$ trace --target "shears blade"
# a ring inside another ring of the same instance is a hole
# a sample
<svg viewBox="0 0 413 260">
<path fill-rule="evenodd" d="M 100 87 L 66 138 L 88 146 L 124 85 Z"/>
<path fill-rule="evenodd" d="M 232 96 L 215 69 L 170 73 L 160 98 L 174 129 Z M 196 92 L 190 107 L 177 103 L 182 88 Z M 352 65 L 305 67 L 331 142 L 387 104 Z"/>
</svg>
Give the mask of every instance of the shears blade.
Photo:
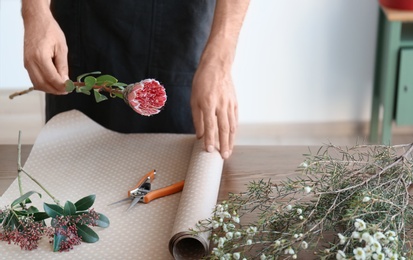
<svg viewBox="0 0 413 260">
<path fill-rule="evenodd" d="M 139 197 L 135 197 L 126 211 L 127 211 L 129 210 L 137 204 L 143 196 L 137 196 Z"/>
</svg>

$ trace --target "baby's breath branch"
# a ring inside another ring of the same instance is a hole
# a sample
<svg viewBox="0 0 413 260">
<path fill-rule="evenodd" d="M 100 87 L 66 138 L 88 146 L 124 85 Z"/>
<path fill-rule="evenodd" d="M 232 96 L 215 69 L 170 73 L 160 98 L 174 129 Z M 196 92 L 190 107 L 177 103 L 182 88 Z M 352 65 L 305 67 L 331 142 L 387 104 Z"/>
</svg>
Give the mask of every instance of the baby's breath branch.
<svg viewBox="0 0 413 260">
<path fill-rule="evenodd" d="M 9 94 L 9 99 L 13 99 L 14 97 L 23 95 L 28 93 L 34 90 L 34 87 L 31 87 L 25 90 L 21 91 L 20 91 L 13 93 L 10 95 Z"/>
</svg>

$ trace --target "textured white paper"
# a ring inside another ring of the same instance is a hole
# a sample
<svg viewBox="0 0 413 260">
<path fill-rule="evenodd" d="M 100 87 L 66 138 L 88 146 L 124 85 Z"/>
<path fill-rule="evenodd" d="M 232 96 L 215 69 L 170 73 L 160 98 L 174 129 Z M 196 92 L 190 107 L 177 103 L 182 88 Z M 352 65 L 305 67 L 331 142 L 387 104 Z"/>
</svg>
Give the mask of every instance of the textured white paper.
<svg viewBox="0 0 413 260">
<path fill-rule="evenodd" d="M 19 246 L 0 242 L 0 259 L 19 259 L 26 257 L 33 259 L 54 259 L 58 258 L 83 259 L 172 259 L 169 247 L 170 239 L 194 226 L 198 220 L 209 217 L 217 198 L 223 162 L 218 152 L 208 153 L 203 150 L 202 141 L 197 141 L 194 135 L 172 134 L 121 134 L 106 129 L 97 124 L 78 111 L 70 111 L 58 115 L 48 122 L 40 133 L 23 168 L 32 175 L 64 204 L 67 199 L 74 202 L 83 197 L 92 194 L 97 195 L 93 209 L 106 215 L 111 221 L 110 227 L 105 229 L 94 227 L 100 238 L 99 242 L 92 244 L 83 243 L 69 252 L 54 253 L 46 238 L 42 239 L 38 249 L 31 251 L 22 251 Z M 129 202 L 108 206 L 108 204 L 126 197 L 127 191 L 134 186 L 141 177 L 152 169 L 156 169 L 157 175 L 152 184 L 152 189 L 162 188 L 184 179 L 186 181 L 183 192 L 155 200 L 148 204 L 139 204 L 127 212 Z M 35 206 L 42 210 L 44 202 L 52 203 L 51 199 L 37 186 L 25 176 L 22 176 L 23 192 L 34 190 L 42 193 L 42 199 L 31 197 Z M 0 207 L 6 206 L 20 195 L 16 179 L 0 199 Z M 191 250 L 191 247 L 183 247 L 179 251 Z"/>
</svg>

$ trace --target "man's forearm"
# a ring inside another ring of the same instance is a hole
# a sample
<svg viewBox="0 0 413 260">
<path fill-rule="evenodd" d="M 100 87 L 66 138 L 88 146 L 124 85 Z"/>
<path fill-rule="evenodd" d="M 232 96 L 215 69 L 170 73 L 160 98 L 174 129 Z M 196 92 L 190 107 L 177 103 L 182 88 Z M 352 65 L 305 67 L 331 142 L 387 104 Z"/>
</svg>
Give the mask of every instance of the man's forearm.
<svg viewBox="0 0 413 260">
<path fill-rule="evenodd" d="M 210 35 L 204 52 L 203 59 L 207 56 L 218 56 L 217 58 L 226 63 L 232 63 L 234 57 L 240 31 L 249 5 L 250 0 L 217 0 L 213 22 Z"/>
<path fill-rule="evenodd" d="M 21 10 L 23 19 L 25 22 L 31 18 L 34 17 L 40 17 L 46 15 L 51 15 L 50 8 L 50 0 L 22 0 L 21 2 L 22 6 Z"/>
</svg>

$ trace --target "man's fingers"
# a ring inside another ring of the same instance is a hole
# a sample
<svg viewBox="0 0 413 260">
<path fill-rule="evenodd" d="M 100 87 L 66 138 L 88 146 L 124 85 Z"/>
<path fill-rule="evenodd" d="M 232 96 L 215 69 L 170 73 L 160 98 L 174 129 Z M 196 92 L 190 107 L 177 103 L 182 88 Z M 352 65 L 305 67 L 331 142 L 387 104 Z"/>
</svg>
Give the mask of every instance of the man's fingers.
<svg viewBox="0 0 413 260">
<path fill-rule="evenodd" d="M 212 110 L 204 110 L 203 113 L 204 134 L 204 139 L 206 150 L 209 152 L 213 152 L 215 149 L 215 137 L 216 121 L 216 117 Z"/>
<path fill-rule="evenodd" d="M 228 111 L 222 109 L 217 112 L 218 132 L 219 137 L 220 151 L 222 158 L 226 159 L 229 158 L 230 154 L 229 144 L 230 126 L 229 120 Z"/>
<path fill-rule="evenodd" d="M 203 137 L 204 133 L 204 128 L 202 112 L 198 106 L 196 105 L 198 104 L 194 104 L 193 106 L 192 104 L 192 113 L 193 121 L 196 133 L 197 138 L 199 139 Z"/>
</svg>

